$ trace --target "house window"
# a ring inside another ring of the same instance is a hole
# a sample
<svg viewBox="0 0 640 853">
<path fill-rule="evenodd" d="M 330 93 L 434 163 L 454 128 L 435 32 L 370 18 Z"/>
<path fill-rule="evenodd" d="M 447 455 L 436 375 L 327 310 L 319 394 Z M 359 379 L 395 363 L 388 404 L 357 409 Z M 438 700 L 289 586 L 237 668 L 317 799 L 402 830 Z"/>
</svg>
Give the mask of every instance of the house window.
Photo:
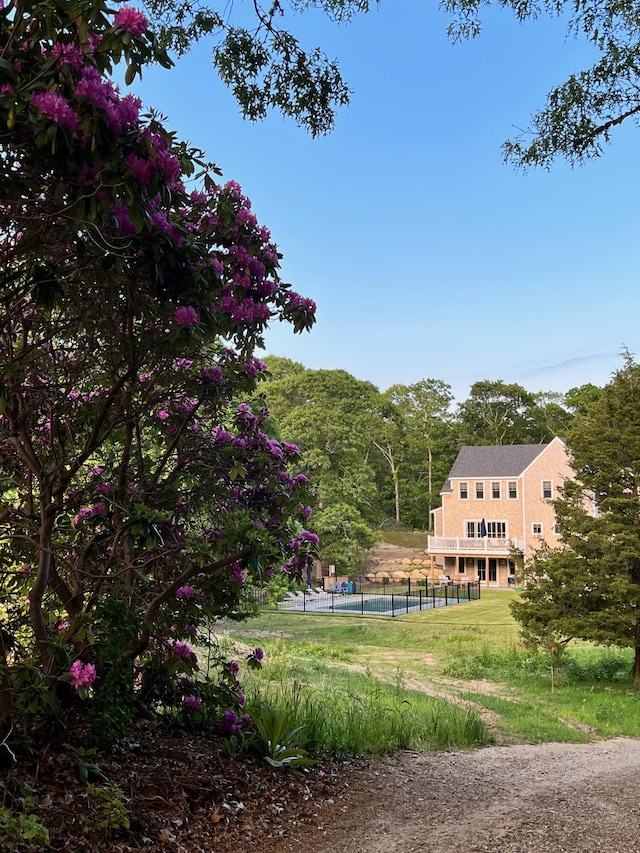
<svg viewBox="0 0 640 853">
<path fill-rule="evenodd" d="M 463 557 L 458 557 L 458 572 L 460 575 L 465 574 L 465 558 Z"/>
<path fill-rule="evenodd" d="M 488 521 L 486 524 L 488 538 L 501 539 L 506 539 L 506 522 L 500 521 Z"/>
<path fill-rule="evenodd" d="M 468 482 L 459 482 L 459 495 L 460 499 L 465 500 L 468 498 Z"/>
<path fill-rule="evenodd" d="M 514 561 L 510 560 L 508 562 L 508 574 L 511 576 L 515 575 L 515 565 Z"/>
<path fill-rule="evenodd" d="M 553 533 L 556 535 L 561 535 L 561 531 L 560 526 L 556 521 L 553 526 Z"/>
<path fill-rule="evenodd" d="M 542 495 L 543 499 L 552 499 L 552 480 L 542 480 Z"/>
<path fill-rule="evenodd" d="M 466 521 L 467 538 L 476 538 L 476 521 Z"/>
<path fill-rule="evenodd" d="M 476 499 L 481 500 L 479 499 L 484 499 L 484 482 L 475 482 L 475 495 Z"/>
<path fill-rule="evenodd" d="M 508 499 L 517 499 L 517 481 L 508 481 Z"/>
<path fill-rule="evenodd" d="M 538 523 L 534 522 L 533 524 L 532 522 L 532 534 L 535 535 L 542 535 L 542 532 L 543 528 L 542 523 Z"/>
<path fill-rule="evenodd" d="M 501 491 L 500 482 L 491 482 L 491 495 L 493 500 L 499 500 L 501 495 Z"/>
</svg>

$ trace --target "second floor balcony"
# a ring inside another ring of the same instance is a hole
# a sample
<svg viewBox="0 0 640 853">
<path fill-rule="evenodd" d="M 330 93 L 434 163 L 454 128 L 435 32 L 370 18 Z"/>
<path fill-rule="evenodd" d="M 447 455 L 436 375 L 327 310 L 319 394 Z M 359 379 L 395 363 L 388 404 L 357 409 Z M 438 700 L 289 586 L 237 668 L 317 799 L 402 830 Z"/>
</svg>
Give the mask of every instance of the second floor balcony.
<svg viewBox="0 0 640 853">
<path fill-rule="evenodd" d="M 514 548 L 524 552 L 525 546 L 525 539 L 492 538 L 487 536 L 474 538 L 428 536 L 428 554 L 469 555 L 482 554 L 487 553 L 497 555 L 508 556 Z"/>
</svg>

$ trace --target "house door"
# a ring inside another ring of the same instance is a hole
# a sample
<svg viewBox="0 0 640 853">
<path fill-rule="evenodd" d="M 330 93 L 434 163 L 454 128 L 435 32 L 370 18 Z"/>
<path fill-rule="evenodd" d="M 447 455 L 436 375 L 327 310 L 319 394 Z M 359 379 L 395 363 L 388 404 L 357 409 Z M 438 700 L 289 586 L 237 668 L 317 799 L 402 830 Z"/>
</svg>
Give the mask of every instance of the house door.
<svg viewBox="0 0 640 853">
<path fill-rule="evenodd" d="M 486 581 L 486 558 L 477 558 L 477 576 L 479 581 Z"/>
<path fill-rule="evenodd" d="M 497 582 L 497 559 L 493 558 L 489 558 L 489 582 Z"/>
</svg>

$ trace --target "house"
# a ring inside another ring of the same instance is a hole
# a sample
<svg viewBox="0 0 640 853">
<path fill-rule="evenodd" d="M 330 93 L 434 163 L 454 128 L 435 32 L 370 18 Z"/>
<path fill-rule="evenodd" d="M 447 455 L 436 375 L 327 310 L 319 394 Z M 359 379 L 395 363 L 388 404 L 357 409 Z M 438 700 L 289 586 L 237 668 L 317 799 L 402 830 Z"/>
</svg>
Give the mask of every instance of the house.
<svg viewBox="0 0 640 853">
<path fill-rule="evenodd" d="M 514 583 L 515 568 L 512 551 L 517 548 L 527 560 L 545 541 L 551 548 L 561 543 L 551 500 L 559 496 L 559 489 L 565 480 L 574 478 L 565 442 L 557 437 L 547 444 L 491 446 L 465 446 L 460 450 L 441 492 L 442 506 L 432 511 L 434 536 L 429 536 L 427 553 L 434 559 L 436 574 L 445 574 L 456 580 L 480 581 L 485 586 L 506 587 Z"/>
</svg>

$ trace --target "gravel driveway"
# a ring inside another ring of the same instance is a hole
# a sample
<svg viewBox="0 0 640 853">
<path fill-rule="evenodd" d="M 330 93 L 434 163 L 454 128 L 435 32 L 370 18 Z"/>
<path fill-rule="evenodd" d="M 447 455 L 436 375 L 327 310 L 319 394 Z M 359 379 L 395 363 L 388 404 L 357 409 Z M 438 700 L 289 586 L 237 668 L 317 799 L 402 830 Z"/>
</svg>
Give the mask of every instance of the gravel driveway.
<svg viewBox="0 0 640 853">
<path fill-rule="evenodd" d="M 334 798 L 317 810 L 318 827 L 283 841 L 281 851 L 303 850 L 307 853 L 406 853 L 417 851 L 424 853 L 598 853 L 640 853 L 640 741 L 619 738 L 587 744 L 544 744 L 533 746 L 491 747 L 467 753 L 406 754 L 398 758 L 360 768 Z"/>
</svg>

